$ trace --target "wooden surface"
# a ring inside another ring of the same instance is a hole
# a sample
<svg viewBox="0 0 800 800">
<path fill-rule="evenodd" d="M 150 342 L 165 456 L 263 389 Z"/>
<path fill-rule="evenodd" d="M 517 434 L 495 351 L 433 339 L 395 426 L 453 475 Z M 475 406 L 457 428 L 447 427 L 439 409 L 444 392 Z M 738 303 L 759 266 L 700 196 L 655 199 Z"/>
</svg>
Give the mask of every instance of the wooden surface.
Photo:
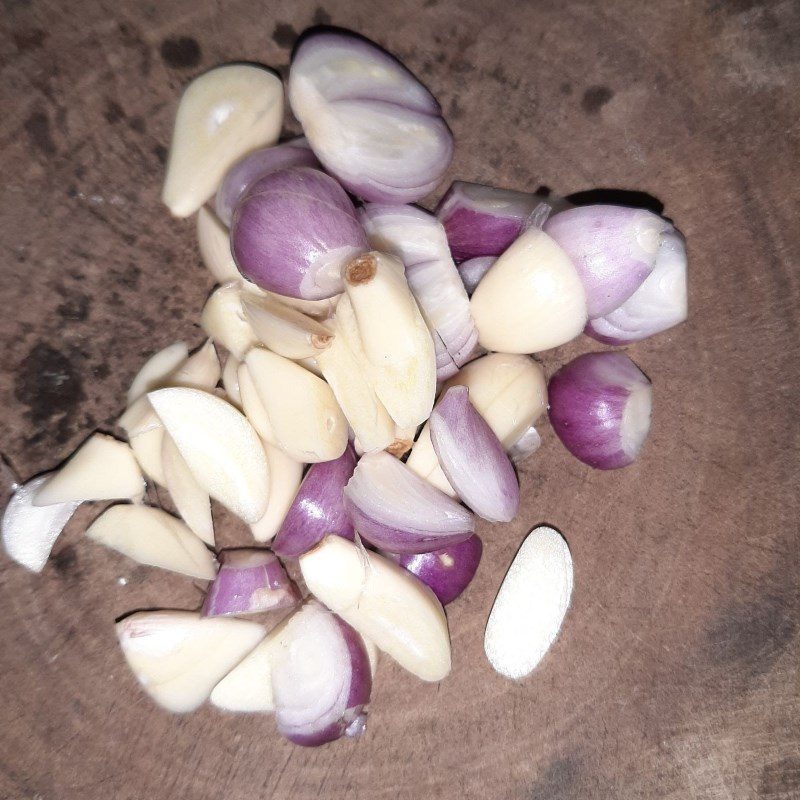
<svg viewBox="0 0 800 800">
<path fill-rule="evenodd" d="M 178 91 L 193 75 L 228 59 L 252 59 L 285 68 L 296 33 L 315 21 L 354 27 L 403 57 L 440 99 L 458 144 L 449 176 L 525 189 L 545 185 L 562 194 L 598 187 L 637 189 L 657 198 L 689 239 L 691 320 L 688 324 L 628 350 L 656 385 L 652 433 L 638 465 L 615 473 L 594 472 L 570 457 L 545 425 L 543 448 L 522 470 L 524 510 L 511 525 L 480 527 L 486 553 L 473 587 L 448 609 L 455 658 L 452 675 L 440 685 L 423 685 L 384 658 L 379 670 L 366 737 L 308 751 L 279 740 L 270 717 L 226 716 L 207 708 L 184 718 L 162 713 L 138 689 L 114 643 L 113 620 L 130 609 L 158 606 L 195 607 L 199 596 L 191 582 L 133 564 L 80 538 L 96 509 L 82 508 L 39 577 L 0 559 L 0 797 L 12 800 L 172 800 L 484 798 L 684 798 L 785 800 L 800 797 L 798 473 L 798 233 L 800 38 L 797 3 L 720 0 L 688 2 L 489 2 L 474 0 L 355 2 L 165 0 L 149 2 L 3 0 L 0 74 L 2 367 L 0 371 L 0 448 L 23 479 L 55 464 L 96 427 L 107 428 L 118 415 L 128 382 L 147 354 L 180 337 L 199 343 L 198 312 L 212 282 L 199 264 L 191 222 L 172 221 L 157 199 Z M 498 583 L 526 531 L 544 521 L 564 531 L 576 564 L 574 600 L 561 637 L 533 677 L 516 686 L 491 672 L 482 650 L 482 631 Z M 599 346 L 584 338 L 543 357 L 548 374 L 570 356 Z"/>
</svg>

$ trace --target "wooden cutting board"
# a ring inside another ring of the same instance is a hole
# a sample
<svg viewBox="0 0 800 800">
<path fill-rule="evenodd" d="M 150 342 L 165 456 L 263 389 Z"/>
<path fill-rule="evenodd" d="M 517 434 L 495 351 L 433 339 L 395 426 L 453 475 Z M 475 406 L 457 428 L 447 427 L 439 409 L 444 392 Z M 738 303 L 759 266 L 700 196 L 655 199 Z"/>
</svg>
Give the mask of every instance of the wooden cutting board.
<svg viewBox="0 0 800 800">
<path fill-rule="evenodd" d="M 114 643 L 113 620 L 133 608 L 196 607 L 200 595 L 191 582 L 133 564 L 80 538 L 96 509 L 82 508 L 39 577 L 0 558 L 0 797 L 12 800 L 159 800 L 523 798 L 752 798 L 782 800 L 800 797 L 798 462 L 798 350 L 800 8 L 796 3 L 713 0 L 689 2 L 487 2 L 480 0 L 353 2 L 182 0 L 3 0 L 0 47 L 1 272 L 0 448 L 21 478 L 52 467 L 92 430 L 113 425 L 130 379 L 148 354 L 178 338 L 200 343 L 199 311 L 212 282 L 199 263 L 192 222 L 171 220 L 158 199 L 175 105 L 182 85 L 203 70 L 226 60 L 251 59 L 286 69 L 295 35 L 310 24 L 331 22 L 358 30 L 396 52 L 433 89 L 457 138 L 456 156 L 448 176 L 525 189 L 546 185 L 561 195 L 596 188 L 638 190 L 687 234 L 690 258 L 690 322 L 628 350 L 656 386 L 653 429 L 639 463 L 616 473 L 595 472 L 570 458 L 545 424 L 542 450 L 521 468 L 524 510 L 512 524 L 479 527 L 486 553 L 474 584 L 449 610 L 455 669 L 441 685 L 424 685 L 384 658 L 379 669 L 366 736 L 311 751 L 281 741 L 268 717 L 226 716 L 207 708 L 183 718 L 161 712 L 138 689 Z M 560 529 L 570 543 L 576 567 L 574 599 L 561 636 L 538 670 L 520 685 L 493 674 L 482 652 L 482 631 L 500 579 L 528 529 L 544 521 Z M 583 338 L 542 357 L 548 375 L 569 357 L 601 346 Z"/>
</svg>

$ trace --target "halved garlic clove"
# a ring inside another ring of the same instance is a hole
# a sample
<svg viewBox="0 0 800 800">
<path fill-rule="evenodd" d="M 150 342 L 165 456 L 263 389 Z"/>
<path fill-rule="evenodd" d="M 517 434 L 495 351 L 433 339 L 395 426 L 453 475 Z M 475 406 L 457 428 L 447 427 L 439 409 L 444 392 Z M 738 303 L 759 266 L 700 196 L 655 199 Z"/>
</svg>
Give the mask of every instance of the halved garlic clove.
<svg viewBox="0 0 800 800">
<path fill-rule="evenodd" d="M 198 484 L 217 500 L 248 524 L 256 523 L 265 514 L 268 503 L 269 477 L 268 464 L 260 439 L 244 415 L 227 402 L 210 393 L 190 388 L 167 388 L 147 395 L 168 433 L 172 438 Z"/>
<path fill-rule="evenodd" d="M 180 516 L 191 530 L 204 542 L 211 547 L 215 546 L 214 530 L 209 493 L 198 484 L 171 437 L 165 434 L 163 438 L 161 458 L 166 487 Z"/>
<path fill-rule="evenodd" d="M 430 416 L 436 392 L 436 363 L 433 343 L 427 327 L 406 281 L 402 263 L 393 257 L 374 251 L 351 261 L 344 270 L 346 294 L 350 299 L 363 349 L 370 364 L 370 379 L 377 395 L 394 421 L 403 428 L 420 424 Z"/>
<path fill-rule="evenodd" d="M 230 402 L 236 406 L 241 410 L 242 406 L 242 400 L 239 385 L 238 371 L 240 366 L 239 360 L 234 356 L 229 354 L 224 367 L 221 378 L 223 387 Z"/>
<path fill-rule="evenodd" d="M 533 353 L 554 348 L 571 340 L 581 333 L 587 321 L 587 297 L 578 274 L 569 257 L 554 240 L 540 229 L 533 226 L 519 236 L 497 260 L 481 280 L 471 298 L 471 312 L 478 330 L 480 345 L 489 350 L 518 354 Z"/>
<path fill-rule="evenodd" d="M 109 436 L 97 433 L 91 436 L 55 474 L 41 488 L 33 499 L 33 504 L 37 506 L 97 500 L 132 499 L 141 496 L 145 489 L 145 483 L 135 457 L 128 445 Z"/>
<path fill-rule="evenodd" d="M 182 521 L 159 509 L 141 505 L 116 505 L 106 510 L 86 531 L 87 537 L 145 565 L 157 567 L 204 580 L 213 580 L 216 575 L 216 563 L 212 554 L 203 543 Z"/>
<path fill-rule="evenodd" d="M 208 336 L 215 342 L 223 346 L 238 359 L 242 360 L 245 354 L 258 340 L 245 316 L 241 298 L 242 290 L 239 282 L 232 282 L 219 287 L 212 293 L 203 309 L 201 317 L 201 326 Z"/>
<path fill-rule="evenodd" d="M 314 548 L 300 557 L 299 561 L 303 577 L 310 592 L 325 605 L 402 666 L 425 681 L 439 681 L 450 672 L 451 654 L 447 622 L 441 605 L 431 590 L 410 573 L 387 559 L 338 536 L 328 536 Z"/>
<path fill-rule="evenodd" d="M 282 82 L 273 72 L 252 64 L 228 64 L 209 70 L 192 81 L 184 91 L 177 110 L 162 199 L 174 216 L 186 218 L 196 211 L 214 194 L 226 172 L 240 157 L 257 148 L 274 144 L 278 139 L 282 123 L 284 98 Z"/>
<path fill-rule="evenodd" d="M 246 317 L 259 340 L 273 352 L 290 359 L 300 359 L 313 357 L 330 346 L 333 339 L 333 333 L 321 323 L 293 308 L 282 304 L 270 296 L 242 295 L 242 304 Z"/>
<path fill-rule="evenodd" d="M 251 531 L 255 540 L 261 542 L 271 541 L 279 530 L 285 518 L 300 485 L 303 473 L 303 464 L 296 461 L 276 446 L 263 441 L 265 452 L 269 466 L 270 480 L 269 501 L 266 513 L 259 521 L 251 525 Z"/>
<path fill-rule="evenodd" d="M 179 611 L 141 611 L 133 614 L 118 622 L 116 628 L 117 636 L 128 665 L 143 688 L 154 701 L 164 708 L 175 713 L 184 713 L 194 710 L 207 700 L 216 684 L 264 639 L 264 629 L 256 623 L 229 617 L 201 618 L 197 612 Z"/>
<path fill-rule="evenodd" d="M 347 423 L 330 387 L 327 383 L 292 361 L 262 348 L 253 348 L 247 354 L 245 362 L 272 429 L 272 441 L 291 457 L 301 463 L 313 463 L 337 459 L 346 450 L 348 429 Z"/>
<path fill-rule="evenodd" d="M 1 525 L 3 546 L 9 557 L 33 572 L 41 572 L 58 537 L 80 503 L 75 501 L 38 507 L 33 504 L 33 500 L 39 490 L 43 487 L 54 473 L 46 473 L 30 480 L 16 489 L 4 512 Z"/>
<path fill-rule="evenodd" d="M 206 205 L 199 209 L 197 217 L 197 236 L 201 259 L 218 283 L 223 283 L 240 280 L 241 276 L 236 265 L 231 251 L 229 230 L 216 215 Z"/>
<path fill-rule="evenodd" d="M 248 420 L 264 442 L 277 446 L 273 429 L 268 416 L 246 364 L 240 364 L 237 375 L 238 379 L 243 412 Z"/>
<path fill-rule="evenodd" d="M 190 356 L 185 362 L 169 375 L 163 385 L 170 386 L 181 386 L 207 390 L 213 389 L 219 381 L 221 376 L 220 363 L 212 340 L 208 339 L 202 346 Z"/>
<path fill-rule="evenodd" d="M 153 355 L 141 368 L 133 380 L 127 394 L 127 404 L 130 408 L 132 403 L 151 390 L 162 386 L 169 375 L 175 371 L 188 357 L 188 349 L 185 342 L 179 341 L 170 345 Z"/>
</svg>

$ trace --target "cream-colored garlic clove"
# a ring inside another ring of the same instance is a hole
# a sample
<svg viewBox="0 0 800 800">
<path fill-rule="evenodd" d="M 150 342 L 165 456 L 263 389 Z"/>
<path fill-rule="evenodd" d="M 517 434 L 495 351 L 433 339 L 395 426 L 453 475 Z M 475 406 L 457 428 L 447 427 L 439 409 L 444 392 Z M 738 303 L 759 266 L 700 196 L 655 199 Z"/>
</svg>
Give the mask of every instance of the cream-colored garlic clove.
<svg viewBox="0 0 800 800">
<path fill-rule="evenodd" d="M 292 361 L 262 348 L 253 348 L 247 354 L 245 362 L 270 424 L 272 437 L 266 437 L 298 462 L 309 463 L 333 460 L 343 453 L 347 444 L 348 432 L 347 423 L 330 387 L 326 382 Z"/>
<path fill-rule="evenodd" d="M 213 389 L 219 381 L 221 376 L 221 369 L 219 360 L 213 341 L 209 339 L 168 377 L 164 385 L 171 386 L 181 386 L 207 390 Z"/>
<path fill-rule="evenodd" d="M 204 580 L 213 580 L 216 575 L 216 564 L 212 554 L 203 543 L 182 521 L 159 509 L 141 505 L 116 505 L 106 510 L 86 531 L 87 537 L 145 565 L 157 567 Z"/>
<path fill-rule="evenodd" d="M 224 283 L 240 280 L 241 276 L 235 263 L 231 250 L 229 230 L 208 206 L 204 206 L 199 209 L 197 217 L 197 234 L 199 249 L 202 261 L 218 283 Z"/>
<path fill-rule="evenodd" d="M 128 437 L 130 446 L 141 469 L 148 478 L 164 487 L 166 482 L 161 459 L 161 454 L 163 439 L 163 426 L 146 395 L 137 399 L 125 412 L 118 421 L 118 425 L 124 429 Z"/>
<path fill-rule="evenodd" d="M 524 233 L 499 257 L 479 283 L 471 299 L 471 312 L 479 334 L 479 344 L 488 350 L 519 354 L 540 352 L 566 343 L 581 333 L 587 321 L 587 299 L 582 283 L 569 257 L 554 240 L 540 229 L 533 226 Z"/>
<path fill-rule="evenodd" d="M 224 367 L 221 378 L 223 387 L 230 402 L 240 409 L 242 408 L 242 401 L 239 386 L 238 372 L 240 365 L 239 360 L 234 356 L 229 354 Z"/>
<path fill-rule="evenodd" d="M 344 268 L 346 294 L 350 299 L 363 349 L 370 365 L 369 377 L 377 395 L 394 421 L 403 428 L 418 425 L 428 418 L 432 409 L 436 390 L 436 365 L 433 341 L 406 280 L 402 263 L 393 257 L 374 251 L 354 260 Z"/>
<path fill-rule="evenodd" d="M 283 119 L 284 92 L 280 78 L 267 69 L 252 64 L 228 64 L 209 70 L 193 80 L 183 92 L 176 115 L 162 199 L 174 216 L 187 217 L 194 213 L 214 194 L 228 169 L 240 158 L 252 150 L 273 144 L 278 141 Z"/>
<path fill-rule="evenodd" d="M 258 339 L 273 352 L 290 359 L 312 358 L 329 347 L 333 339 L 331 331 L 316 320 L 291 307 L 282 304 L 270 296 L 261 297 L 242 295 L 242 304 L 245 315 Z"/>
<path fill-rule="evenodd" d="M 241 364 L 238 371 L 239 387 L 243 412 L 263 441 L 277 446 L 275 435 L 265 408 L 257 391 L 255 384 L 246 364 Z"/>
<path fill-rule="evenodd" d="M 191 530 L 204 542 L 211 547 L 215 547 L 214 529 L 208 492 L 198 484 L 171 437 L 165 434 L 163 437 L 161 459 L 165 480 L 165 485 L 180 516 Z"/>
<path fill-rule="evenodd" d="M 169 388 L 152 392 L 148 396 L 165 429 L 172 438 L 198 484 L 211 496 L 249 524 L 257 522 L 266 512 L 268 501 L 269 479 L 268 463 L 259 437 L 244 415 L 230 404 L 211 393 L 189 388 Z"/>
<path fill-rule="evenodd" d="M 246 352 L 257 342 L 257 338 L 244 314 L 241 296 L 242 290 L 239 282 L 231 282 L 218 288 L 212 293 L 203 309 L 201 317 L 201 326 L 211 339 L 225 348 L 238 359 L 242 360 Z"/>
<path fill-rule="evenodd" d="M 442 471 L 432 443 L 428 422 L 423 427 L 415 443 L 407 460 L 406 464 L 411 470 L 434 486 L 452 497 L 457 497 L 457 494 Z"/>
<path fill-rule="evenodd" d="M 323 377 L 322 371 L 316 358 L 295 359 L 295 362 L 319 377 Z"/>
<path fill-rule="evenodd" d="M 207 700 L 216 684 L 262 641 L 265 630 L 256 623 L 229 617 L 202 618 L 197 612 L 179 611 L 143 611 L 130 615 L 117 623 L 116 630 L 118 639 L 127 662 L 141 686 L 154 701 L 167 710 L 177 713 L 184 713 L 194 710 Z"/>
<path fill-rule="evenodd" d="M 271 297 L 284 305 L 295 309 L 317 320 L 325 320 L 329 318 L 334 314 L 338 301 L 343 295 L 341 294 L 319 300 L 311 300 L 286 296 L 275 293 L 258 290 L 263 295 Z M 250 290 L 253 285 L 245 281 L 246 288 Z"/>
<path fill-rule="evenodd" d="M 98 500 L 129 499 L 140 497 L 145 489 L 145 483 L 133 452 L 128 445 L 109 436 L 97 433 L 90 437 L 57 472 L 39 489 L 32 503 L 37 506 Z"/>
<path fill-rule="evenodd" d="M 188 349 L 185 342 L 180 341 L 170 345 L 153 355 L 142 367 L 134 378 L 127 393 L 127 402 L 128 406 L 151 390 L 162 386 L 169 375 L 175 371 L 188 357 Z"/>
<path fill-rule="evenodd" d="M 303 465 L 292 458 L 276 446 L 265 441 L 263 443 L 269 466 L 270 479 L 269 500 L 266 513 L 259 521 L 251 525 L 251 531 L 255 540 L 261 542 L 271 541 L 279 530 L 294 499 L 302 479 Z"/>
<path fill-rule="evenodd" d="M 320 544 L 300 557 L 299 562 L 306 585 L 314 596 L 402 666 L 425 681 L 439 681 L 449 673 L 451 665 L 451 651 L 447 622 L 441 605 L 431 590 L 410 573 L 387 559 L 338 536 L 328 536 Z"/>
</svg>

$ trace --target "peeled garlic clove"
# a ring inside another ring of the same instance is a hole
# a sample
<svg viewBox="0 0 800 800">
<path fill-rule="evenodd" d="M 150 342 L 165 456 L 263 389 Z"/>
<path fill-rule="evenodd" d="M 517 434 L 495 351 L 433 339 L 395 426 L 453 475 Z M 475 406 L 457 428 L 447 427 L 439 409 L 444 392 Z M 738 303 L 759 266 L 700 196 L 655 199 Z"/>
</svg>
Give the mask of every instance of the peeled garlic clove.
<svg viewBox="0 0 800 800">
<path fill-rule="evenodd" d="M 269 474 L 267 459 L 257 434 L 244 415 L 228 403 L 212 394 L 191 388 L 171 388 L 159 390 L 148 395 L 155 410 L 196 480 L 209 494 L 250 525 L 256 522 L 265 514 L 268 504 Z"/>
<path fill-rule="evenodd" d="M 471 298 L 471 310 L 479 335 L 479 343 L 487 349 L 508 353 L 532 353 L 550 349 L 570 341 L 582 331 L 587 319 L 587 298 L 578 274 L 569 257 L 553 239 L 538 228 L 530 228 L 521 235 L 498 259 L 481 280 Z"/>
<path fill-rule="evenodd" d="M 137 680 L 154 701 L 167 710 L 177 713 L 185 713 L 196 709 L 209 697 L 215 685 L 264 639 L 264 629 L 256 623 L 232 618 L 201 618 L 198 613 L 185 611 L 144 611 L 135 613 L 117 623 L 116 632 L 124 655 Z"/>
<path fill-rule="evenodd" d="M 403 428 L 420 424 L 430 415 L 436 392 L 436 363 L 432 339 L 404 276 L 403 264 L 393 257 L 374 251 L 351 261 L 344 270 L 346 292 L 351 302 L 364 352 L 370 364 L 369 377 L 379 398 L 394 421 Z"/>
<path fill-rule="evenodd" d="M 306 358 L 304 359 L 297 359 L 295 362 L 319 377 L 323 377 L 323 374 L 319 366 L 319 364 L 316 358 Z"/>
<path fill-rule="evenodd" d="M 246 355 L 245 362 L 269 421 L 275 443 L 291 457 L 300 462 L 309 463 L 333 460 L 342 454 L 347 444 L 347 423 L 328 384 L 298 364 L 262 348 L 254 348 Z"/>
<path fill-rule="evenodd" d="M 432 443 L 429 426 L 427 422 L 423 427 L 406 462 L 408 468 L 451 497 L 458 496 L 442 471 Z"/>
<path fill-rule="evenodd" d="M 242 405 L 242 400 L 239 385 L 238 371 L 241 363 L 233 355 L 229 355 L 226 361 L 221 377 L 222 383 L 229 401 L 241 409 Z"/>
<path fill-rule="evenodd" d="M 33 500 L 35 506 L 96 500 L 130 499 L 141 496 L 145 488 L 144 480 L 131 448 L 126 444 L 104 434 L 93 434 L 47 482 L 37 493 Z"/>
<path fill-rule="evenodd" d="M 198 210 L 197 221 L 197 236 L 201 259 L 209 271 L 219 284 L 241 279 L 231 251 L 229 230 L 215 214 L 204 205 Z"/>
<path fill-rule="evenodd" d="M 248 420 L 264 442 L 270 443 L 277 447 L 277 441 L 265 408 L 258 393 L 254 382 L 246 364 L 241 364 L 237 373 L 243 412 Z"/>
<path fill-rule="evenodd" d="M 137 462 L 146 476 L 159 485 L 166 486 L 166 479 L 161 458 L 164 434 L 163 426 L 159 426 L 146 431 L 131 438 L 129 443 Z M 153 416 L 157 419 L 154 411 Z"/>
<path fill-rule="evenodd" d="M 264 516 L 250 527 L 255 541 L 266 542 L 274 538 L 285 518 L 302 480 L 303 464 L 296 461 L 277 447 L 264 441 L 264 449 L 269 464 L 270 482 L 268 507 Z"/>
<path fill-rule="evenodd" d="M 221 370 L 219 360 L 213 342 L 209 339 L 168 377 L 166 385 L 191 387 L 199 389 L 211 390 L 218 384 L 221 374 Z"/>
<path fill-rule="evenodd" d="M 242 303 L 246 317 L 259 340 L 273 352 L 290 359 L 300 359 L 314 357 L 321 351 L 330 346 L 333 339 L 331 331 L 320 323 L 297 310 L 283 305 L 271 297 L 243 296 Z"/>
<path fill-rule="evenodd" d="M 283 87 L 280 79 L 268 69 L 250 64 L 229 64 L 207 71 L 191 82 L 182 95 L 176 117 L 162 199 L 174 216 L 187 217 L 199 209 L 216 191 L 228 169 L 242 156 L 254 149 L 273 144 L 278 140 L 283 118 Z"/>
<path fill-rule="evenodd" d="M 34 497 L 54 473 L 46 473 L 30 480 L 16 489 L 5 510 L 2 519 L 2 541 L 6 552 L 11 559 L 34 572 L 41 572 L 58 537 L 80 503 L 75 501 L 38 507 L 33 504 Z"/>
<path fill-rule="evenodd" d="M 310 300 L 291 297 L 272 292 L 266 292 L 262 290 L 258 290 L 265 296 L 269 296 L 284 305 L 295 309 L 310 317 L 322 321 L 326 320 L 334 314 L 339 300 L 344 295 L 340 294 L 321 300 Z M 246 283 L 249 292 L 253 286 L 257 290 L 258 288 L 248 282 Z"/>
<path fill-rule="evenodd" d="M 449 673 L 451 665 L 450 642 L 446 619 L 441 605 L 431 590 L 403 568 L 382 557 L 338 536 L 329 536 L 313 549 L 300 557 L 299 561 L 303 577 L 310 592 L 363 636 L 393 658 L 403 667 L 425 681 L 439 681 Z"/>
<path fill-rule="evenodd" d="M 538 527 L 531 532 L 516 555 L 497 595 L 486 626 L 484 646 L 487 657 L 495 670 L 506 677 L 519 680 L 531 673 L 539 663 L 557 637 L 569 606 L 573 585 L 573 563 L 567 543 L 557 531 L 548 527 Z"/>
<path fill-rule="evenodd" d="M 87 537 L 145 565 L 157 567 L 204 580 L 213 580 L 216 575 L 216 565 L 213 555 L 185 524 L 160 509 L 139 505 L 116 505 L 106 510 L 86 531 Z"/>
<path fill-rule="evenodd" d="M 185 342 L 175 342 L 155 354 L 144 364 L 135 377 L 131 384 L 127 394 L 127 402 L 128 406 L 151 390 L 160 387 L 169 375 L 179 367 L 188 357 L 188 349 Z"/>
<path fill-rule="evenodd" d="M 257 342 L 257 338 L 245 316 L 242 305 L 240 284 L 232 282 L 224 285 L 215 290 L 206 303 L 201 316 L 201 326 L 211 339 L 225 348 L 238 359 L 242 360 L 246 352 Z"/>
<path fill-rule="evenodd" d="M 161 459 L 165 478 L 165 485 L 180 515 L 187 525 L 200 539 L 211 547 L 215 547 L 214 531 L 209 494 L 197 482 L 170 436 L 165 434 L 163 438 Z"/>
</svg>

